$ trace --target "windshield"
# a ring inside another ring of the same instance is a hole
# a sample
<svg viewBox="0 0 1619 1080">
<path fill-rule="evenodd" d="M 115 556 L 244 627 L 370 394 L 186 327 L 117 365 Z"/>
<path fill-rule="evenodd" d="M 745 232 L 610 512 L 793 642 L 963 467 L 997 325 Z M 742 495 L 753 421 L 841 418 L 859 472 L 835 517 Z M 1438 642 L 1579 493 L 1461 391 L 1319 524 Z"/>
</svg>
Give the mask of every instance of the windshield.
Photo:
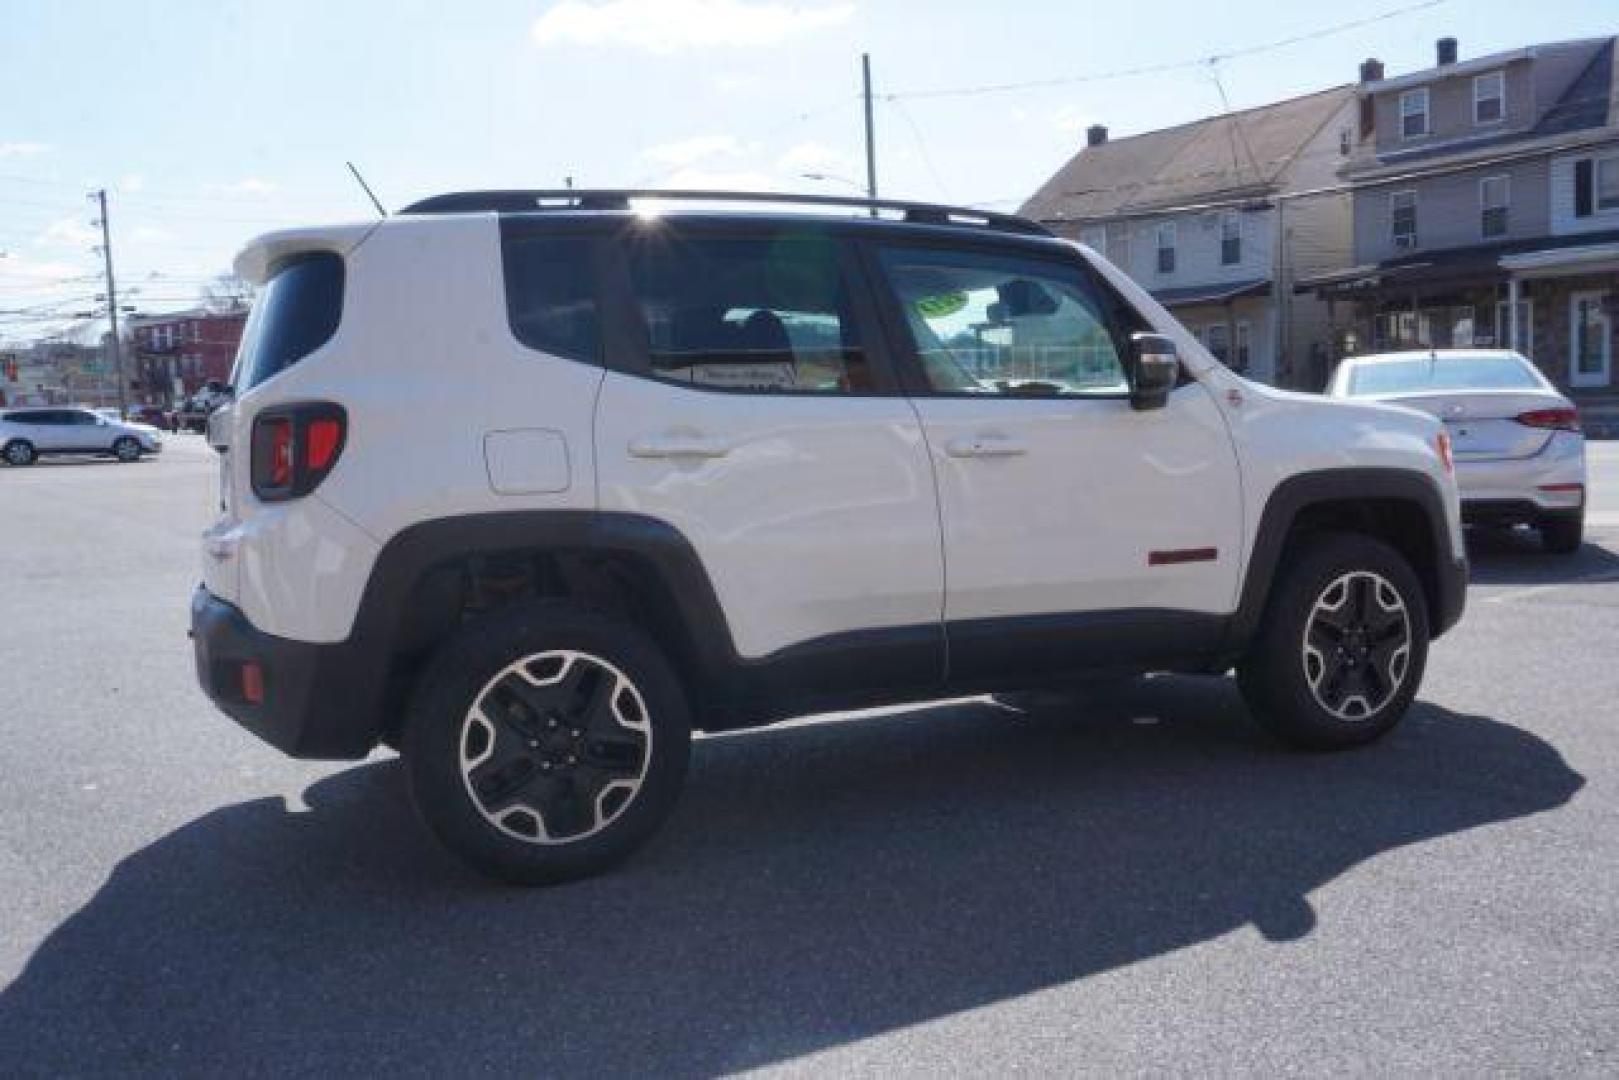
<svg viewBox="0 0 1619 1080">
<path fill-rule="evenodd" d="M 1525 362 L 1510 355 L 1485 355 L 1474 357 L 1413 358 L 1409 360 L 1385 361 L 1356 365 L 1351 374 L 1348 392 L 1351 396 L 1366 396 L 1453 390 L 1540 390 L 1540 384 Z"/>
</svg>

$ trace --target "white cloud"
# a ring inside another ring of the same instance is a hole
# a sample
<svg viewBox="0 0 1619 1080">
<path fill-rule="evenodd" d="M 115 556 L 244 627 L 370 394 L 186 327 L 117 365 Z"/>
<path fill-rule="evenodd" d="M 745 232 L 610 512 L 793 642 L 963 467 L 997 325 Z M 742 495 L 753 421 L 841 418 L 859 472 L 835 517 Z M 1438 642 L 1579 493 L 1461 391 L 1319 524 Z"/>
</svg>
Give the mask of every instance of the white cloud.
<svg viewBox="0 0 1619 1080">
<path fill-rule="evenodd" d="M 658 185 L 662 188 L 672 190 L 694 190 L 768 192 L 778 190 L 781 185 L 772 176 L 764 172 L 747 170 L 713 170 L 689 167 L 678 170 Z"/>
<path fill-rule="evenodd" d="M 720 93 L 729 95 L 738 93 L 752 88 L 757 85 L 759 80 L 753 76 L 741 74 L 721 74 L 711 78 L 711 85 Z"/>
<path fill-rule="evenodd" d="M 689 48 L 774 45 L 796 35 L 846 24 L 852 19 L 855 8 L 850 2 L 811 7 L 777 3 L 759 3 L 735 0 L 563 0 L 544 13 L 531 27 L 532 40 L 541 48 L 557 45 L 622 46 L 665 55 Z"/>
<path fill-rule="evenodd" d="M 143 190 L 145 177 L 141 174 L 130 173 L 120 178 L 118 186 L 121 191 L 128 193 L 135 193 Z"/>
<path fill-rule="evenodd" d="M 255 177 L 248 177 L 234 183 L 205 185 L 205 190 L 217 193 L 240 195 L 267 195 L 277 190 L 277 184 Z"/>
<path fill-rule="evenodd" d="M 174 234 L 166 230 L 147 225 L 141 225 L 134 228 L 130 234 L 131 241 L 138 243 L 142 242 L 149 243 L 172 239 Z"/>
<path fill-rule="evenodd" d="M 0 158 L 19 157 L 31 157 L 46 152 L 51 148 L 48 144 L 30 141 L 10 141 L 8 142 L 0 142 Z"/>
<path fill-rule="evenodd" d="M 790 147 L 780 155 L 775 166 L 784 173 L 796 176 L 808 172 L 843 175 L 848 175 L 863 167 L 848 153 L 818 142 L 803 142 Z"/>
<path fill-rule="evenodd" d="M 715 134 L 696 136 L 648 147 L 641 152 L 641 156 L 647 161 L 671 167 L 688 166 L 702 160 L 722 155 L 734 156 L 745 152 L 742 145 L 734 136 Z"/>
<path fill-rule="evenodd" d="M 1048 119 L 1057 132 L 1066 136 L 1076 136 L 1093 122 L 1090 115 L 1074 106 L 1064 106 L 1048 114 Z"/>
<path fill-rule="evenodd" d="M 63 218 L 50 223 L 35 239 L 35 245 L 67 246 L 85 248 L 99 245 L 101 238 L 99 229 L 91 226 L 85 222 L 74 218 Z"/>
</svg>

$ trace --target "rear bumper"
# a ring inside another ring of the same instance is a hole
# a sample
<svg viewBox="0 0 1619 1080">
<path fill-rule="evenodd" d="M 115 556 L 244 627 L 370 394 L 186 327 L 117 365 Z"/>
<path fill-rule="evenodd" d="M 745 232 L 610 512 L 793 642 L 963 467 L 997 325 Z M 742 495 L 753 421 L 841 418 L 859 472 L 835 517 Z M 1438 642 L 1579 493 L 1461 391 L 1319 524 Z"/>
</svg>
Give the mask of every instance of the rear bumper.
<svg viewBox="0 0 1619 1080">
<path fill-rule="evenodd" d="M 199 684 L 218 708 L 253 734 L 293 757 L 320 759 L 353 759 L 365 756 L 377 744 L 375 717 L 378 688 L 347 643 L 313 644 L 276 637 L 255 629 L 240 610 L 199 586 L 191 602 L 191 634 Z M 243 668 L 255 663 L 261 673 L 262 701 L 252 703 L 244 693 Z"/>
<path fill-rule="evenodd" d="M 1574 506 L 1550 506 L 1529 498 L 1517 499 L 1480 499 L 1464 500 L 1462 504 L 1462 518 L 1465 524 L 1482 525 L 1535 525 L 1562 520 L 1578 520 L 1584 516 L 1583 499 L 1576 499 Z"/>
<path fill-rule="evenodd" d="M 1456 461 L 1456 474 L 1464 522 L 1516 522 L 1531 523 L 1546 514 L 1555 517 L 1577 515 L 1583 506 L 1586 477 L 1583 436 L 1572 432 L 1557 432 L 1536 456 L 1518 459 Z"/>
</svg>

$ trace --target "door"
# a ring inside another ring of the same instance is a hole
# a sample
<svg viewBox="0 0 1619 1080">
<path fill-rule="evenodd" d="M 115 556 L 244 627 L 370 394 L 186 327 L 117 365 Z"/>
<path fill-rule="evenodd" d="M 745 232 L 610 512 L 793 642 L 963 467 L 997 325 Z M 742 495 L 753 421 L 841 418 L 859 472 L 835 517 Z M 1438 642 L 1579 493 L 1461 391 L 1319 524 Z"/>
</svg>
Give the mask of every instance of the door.
<svg viewBox="0 0 1619 1080">
<path fill-rule="evenodd" d="M 1131 331 L 1146 325 L 1076 257 L 1038 256 L 1005 250 L 966 251 L 895 245 L 878 249 L 890 323 L 903 342 L 904 359 L 934 466 L 943 518 L 946 577 L 946 623 L 952 681 L 1004 680 L 1019 671 L 1125 665 L 1147 654 L 1167 658 L 1212 647 L 1236 601 L 1241 520 L 1237 463 L 1227 427 L 1209 392 L 1193 381 L 1173 391 L 1164 409 L 1136 412 L 1130 404 L 1124 361 Z"/>
<path fill-rule="evenodd" d="M 37 412 L 35 444 L 39 450 L 69 450 L 79 448 L 85 432 L 75 422 L 76 410 L 62 409 L 53 409 Z"/>
<path fill-rule="evenodd" d="M 720 601 L 737 654 L 758 688 L 770 682 L 770 696 L 851 689 L 863 684 L 936 686 L 943 677 L 942 561 L 935 490 L 916 412 L 894 382 L 855 263 L 835 235 L 813 228 L 784 232 L 719 230 L 663 220 L 640 223 L 608 262 L 624 311 L 608 322 L 634 327 L 628 340 L 612 346 L 597 409 L 596 446 L 601 509 L 650 515 L 674 526 L 694 546 Z M 785 685 L 767 670 L 812 653 L 824 661 L 815 678 L 834 685 Z M 837 655 L 852 662 L 824 666 Z"/>
<path fill-rule="evenodd" d="M 1606 386 L 1610 382 L 1612 333 L 1611 320 L 1604 308 L 1604 293 L 1597 291 L 1573 292 L 1570 297 L 1570 385 L 1578 387 Z"/>
</svg>

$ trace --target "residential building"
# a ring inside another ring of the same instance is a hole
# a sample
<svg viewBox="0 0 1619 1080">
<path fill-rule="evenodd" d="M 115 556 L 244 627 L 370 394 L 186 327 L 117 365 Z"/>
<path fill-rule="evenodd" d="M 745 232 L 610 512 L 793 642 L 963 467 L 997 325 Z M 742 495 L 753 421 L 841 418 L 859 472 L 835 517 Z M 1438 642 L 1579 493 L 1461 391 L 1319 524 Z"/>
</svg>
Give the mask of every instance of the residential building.
<svg viewBox="0 0 1619 1080">
<path fill-rule="evenodd" d="M 170 405 L 198 391 L 208 382 L 227 383 L 248 313 L 244 310 L 219 312 L 201 308 L 178 312 L 136 317 L 130 321 L 134 358 L 133 373 L 138 399 L 148 403 Z"/>
<path fill-rule="evenodd" d="M 1561 387 L 1579 395 L 1613 388 L 1616 308 L 1619 299 L 1619 92 L 1615 83 L 1615 38 L 1608 37 L 1524 47 L 1464 61 L 1453 37 L 1437 42 L 1435 67 L 1389 79 L 1378 60 L 1364 62 L 1356 91 L 1356 148 L 1339 175 L 1353 188 L 1354 242 L 1352 263 L 1301 283 L 1331 306 L 1337 355 L 1416 347 L 1468 347 L 1513 343 Z"/>
<path fill-rule="evenodd" d="M 1106 127 L 1091 127 L 1086 146 L 1051 177 L 1020 211 L 1102 254 L 1148 290 L 1229 365 L 1261 380 L 1318 389 L 1326 379 L 1331 334 L 1325 303 L 1292 287 L 1298 278 L 1341 267 L 1351 252 L 1349 197 L 1335 192 L 1308 198 L 1295 196 L 1337 185 L 1336 173 L 1355 142 L 1355 88 L 1345 85 L 1280 102 L 1129 137 L 1109 139 Z"/>
</svg>

